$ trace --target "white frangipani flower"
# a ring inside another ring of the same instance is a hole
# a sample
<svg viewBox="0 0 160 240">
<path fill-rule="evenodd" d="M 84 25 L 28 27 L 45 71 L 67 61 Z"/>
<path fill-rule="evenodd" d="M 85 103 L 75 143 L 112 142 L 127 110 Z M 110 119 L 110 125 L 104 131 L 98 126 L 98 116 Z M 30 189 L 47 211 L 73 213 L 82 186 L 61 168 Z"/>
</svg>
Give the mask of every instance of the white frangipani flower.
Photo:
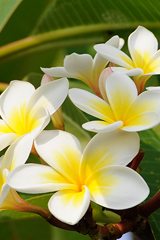
<svg viewBox="0 0 160 240">
<path fill-rule="evenodd" d="M 2 119 L 0 119 L 0 150 L 2 150 L 8 146 L 11 145 L 7 150 L 4 156 L 9 165 L 12 161 L 12 168 L 19 165 L 24 163 L 27 159 L 30 153 L 34 140 L 42 130 L 46 127 L 50 120 L 50 115 L 54 113 L 61 105 L 67 96 L 69 84 L 67 79 L 63 78 L 56 81 L 52 81 L 42 86 L 35 90 L 34 86 L 31 83 L 22 81 L 12 81 L 6 90 L 1 94 L 0 99 L 0 112 Z M 15 160 L 14 155 L 18 154 L 19 158 Z"/>
<path fill-rule="evenodd" d="M 158 50 L 158 42 L 153 33 L 144 27 L 140 26 L 132 33 L 131 33 L 128 39 L 128 46 L 131 57 L 131 58 L 123 52 L 117 48 L 108 44 L 98 44 L 94 46 L 95 50 L 105 58 L 111 62 L 116 64 L 128 70 L 136 68 L 140 68 L 142 71 L 140 75 L 135 77 L 134 78 L 136 84 L 139 92 L 143 92 L 144 86 L 146 82 L 150 77 L 151 76 L 156 74 L 160 74 L 160 50 Z"/>
<path fill-rule="evenodd" d="M 83 128 L 93 132 L 110 131 L 120 128 L 125 131 L 133 132 L 135 131 L 139 131 L 151 128 L 158 124 L 160 121 L 160 94 L 155 91 L 146 91 L 138 95 L 136 86 L 132 80 L 128 76 L 121 73 L 115 72 L 108 76 L 107 72 L 107 68 L 102 74 L 99 81 L 101 93 L 103 99 L 91 93 L 84 90 L 74 88 L 69 90 L 69 96 L 72 102 L 79 108 L 83 111 L 101 120 L 91 121 L 83 124 Z"/>
<path fill-rule="evenodd" d="M 41 68 L 44 73 L 50 76 L 57 77 L 65 77 L 78 79 L 84 82 L 98 95 L 100 95 L 99 86 L 99 82 L 98 84 L 99 77 L 102 71 L 108 63 L 108 60 L 100 55 L 101 54 L 96 54 L 94 58 L 92 58 L 92 56 L 88 54 L 81 54 L 73 53 L 65 57 L 64 62 L 64 67 Z M 124 45 L 124 40 L 119 38 L 118 36 L 114 36 L 104 44 L 107 44 L 113 46 L 116 48 L 120 48 Z"/>
<path fill-rule="evenodd" d="M 87 210 L 91 200 L 98 204 L 111 209 L 124 209 L 132 207 L 140 203 L 147 197 L 149 190 L 147 185 L 139 174 L 126 166 L 135 156 L 139 150 L 139 138 L 137 133 L 129 133 L 121 131 L 116 131 L 112 133 L 101 133 L 96 135 L 87 145 L 82 153 L 78 139 L 69 133 L 63 131 L 53 130 L 48 131 L 43 131 L 36 140 L 35 147 L 40 157 L 49 165 L 31 164 L 27 164 L 20 166 L 13 171 L 9 177 L 8 184 L 12 187 L 21 192 L 35 194 L 39 193 L 54 192 L 56 191 L 50 199 L 48 205 L 50 212 L 58 219 L 71 225 L 75 224 L 83 217 Z"/>
</svg>

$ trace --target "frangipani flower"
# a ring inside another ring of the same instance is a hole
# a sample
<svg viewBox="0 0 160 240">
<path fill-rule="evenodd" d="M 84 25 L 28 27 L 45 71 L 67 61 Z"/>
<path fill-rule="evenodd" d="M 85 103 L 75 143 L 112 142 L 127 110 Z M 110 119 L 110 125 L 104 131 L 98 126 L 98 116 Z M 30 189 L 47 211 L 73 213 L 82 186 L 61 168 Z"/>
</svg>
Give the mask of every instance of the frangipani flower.
<svg viewBox="0 0 160 240">
<path fill-rule="evenodd" d="M 7 150 L 4 156 L 9 165 L 12 161 L 12 169 L 20 164 L 23 164 L 27 159 L 31 150 L 34 140 L 38 135 L 46 126 L 50 120 L 50 115 L 54 113 L 58 109 L 65 99 L 67 95 L 68 91 L 68 80 L 65 78 L 59 80 L 51 82 L 40 87 L 36 91 L 33 85 L 28 82 L 20 81 L 12 81 L 7 89 L 1 94 L 0 99 L 0 112 L 2 119 L 0 119 L 0 150 L 5 148 L 10 145 L 11 145 Z M 19 158 L 13 158 L 17 153 Z"/>
<path fill-rule="evenodd" d="M 141 26 L 140 26 L 129 36 L 128 41 L 128 46 L 131 57 L 131 58 L 128 56 L 123 52 L 117 48 L 108 44 L 98 44 L 94 47 L 96 51 L 108 60 L 124 68 L 129 70 L 134 68 L 138 68 L 142 69 L 142 71 L 141 75 L 134 77 L 135 82 L 137 86 L 139 92 L 143 92 L 144 86 L 146 82 L 150 77 L 151 76 L 156 74 L 160 74 L 160 52 L 158 49 L 158 42 L 153 33 L 147 29 Z"/>
<path fill-rule="evenodd" d="M 108 60 L 107 60 L 99 54 L 96 54 L 94 58 L 92 58 L 92 56 L 88 54 L 81 54 L 73 53 L 65 57 L 64 62 L 64 67 L 63 67 L 41 68 L 44 73 L 50 76 L 57 77 L 65 77 L 78 79 L 84 82 L 98 95 L 100 94 L 99 89 L 99 85 L 98 83 L 99 77 L 102 71 L 108 63 Z M 120 48 L 123 46 L 124 40 L 119 38 L 118 36 L 114 36 L 103 45 L 107 44 L 115 47 L 116 48 Z"/>
<path fill-rule="evenodd" d="M 69 89 L 69 96 L 73 103 L 79 108 L 83 111 L 91 115 L 100 119 L 101 120 L 91 121 L 83 124 L 83 128 L 94 132 L 107 131 L 111 131 L 120 128 L 123 130 L 131 132 L 144 130 L 151 128 L 156 125 L 160 122 L 160 115 L 159 117 L 160 109 L 160 94 L 152 91 L 146 91 L 138 95 L 136 86 L 132 80 L 128 76 L 121 73 L 115 72 L 105 79 L 105 74 L 101 76 L 100 83 L 101 94 L 104 98 L 102 99 L 95 95 L 91 93 L 84 90 L 78 89 Z"/>
<path fill-rule="evenodd" d="M 14 170 L 9 177 L 8 184 L 12 187 L 21 192 L 34 194 L 38 193 L 55 192 L 49 201 L 48 206 L 51 213 L 58 219 L 69 224 L 75 224 L 83 217 L 87 210 L 91 201 L 111 209 L 124 209 L 132 207 L 140 203 L 147 197 L 149 190 L 147 185 L 138 173 L 127 167 L 125 167 L 139 151 L 139 138 L 137 133 L 128 133 L 121 131 L 116 131 L 113 133 L 101 133 L 96 135 L 88 144 L 82 153 L 79 141 L 72 135 L 66 132 L 55 130 L 49 131 L 43 131 L 36 140 L 35 145 L 38 154 L 46 161 L 48 165 L 32 164 L 26 164 L 19 167 Z"/>
</svg>

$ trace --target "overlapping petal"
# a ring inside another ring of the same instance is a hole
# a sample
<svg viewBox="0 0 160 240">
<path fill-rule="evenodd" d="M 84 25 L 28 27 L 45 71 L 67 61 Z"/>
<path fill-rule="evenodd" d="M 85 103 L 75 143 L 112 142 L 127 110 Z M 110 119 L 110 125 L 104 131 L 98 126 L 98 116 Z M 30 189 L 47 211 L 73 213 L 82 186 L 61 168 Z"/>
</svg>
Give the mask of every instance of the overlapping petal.
<svg viewBox="0 0 160 240">
<path fill-rule="evenodd" d="M 73 103 L 79 108 L 83 111 L 89 114 L 106 121 L 106 122 L 111 123 L 113 122 L 113 114 L 111 109 L 109 105 L 104 100 L 97 96 L 91 93 L 84 90 L 74 88 L 69 90 L 69 96 Z"/>
<path fill-rule="evenodd" d="M 130 58 L 122 51 L 116 48 L 115 47 L 108 44 L 96 44 L 94 47 L 95 50 L 109 61 L 121 66 L 129 69 L 132 68 L 132 62 L 131 58 Z"/>
<path fill-rule="evenodd" d="M 26 164 L 18 167 L 10 174 L 8 179 L 7 182 L 11 187 L 16 189 L 16 190 L 21 192 L 34 194 L 41 193 L 53 192 L 62 189 L 75 189 L 75 186 L 67 181 L 64 177 L 52 168 L 49 166 L 42 165 L 38 164 Z"/>
<path fill-rule="evenodd" d="M 11 171 L 17 167 L 18 166 L 24 164 L 27 160 L 31 151 L 33 143 L 33 139 L 32 135 L 28 134 L 26 135 L 25 135 L 16 139 L 6 151 L 2 159 L 2 164 L 1 162 L 2 168 L 6 168 L 10 170 Z"/>
<path fill-rule="evenodd" d="M 123 126 L 123 122 L 121 121 L 117 121 L 113 123 L 110 124 L 104 121 L 92 121 L 85 123 L 81 126 L 85 129 L 89 131 L 96 132 L 96 133 L 99 132 L 108 132 L 113 131 L 122 127 Z"/>
<path fill-rule="evenodd" d="M 78 178 L 79 178 L 79 172 L 74 170 L 79 168 L 80 160 L 82 154 L 80 144 L 76 137 L 66 132 L 55 130 L 52 130 L 48 131 L 44 131 L 36 138 L 35 143 L 35 147 L 38 153 L 41 157 L 45 161 L 57 171 L 65 177 L 69 181 L 73 183 L 76 183 Z"/>
<path fill-rule="evenodd" d="M 63 79 L 55 80 L 40 86 L 35 92 L 32 97 L 29 103 L 29 107 L 35 108 L 38 107 L 42 106 L 46 109 L 47 109 L 50 114 L 53 114 L 62 104 L 67 96 L 68 92 L 69 84 L 67 79 L 65 78 L 61 78 Z"/>
<path fill-rule="evenodd" d="M 116 119 L 123 120 L 125 116 L 126 112 L 128 112 L 128 111 L 130 107 L 137 97 L 138 93 L 137 94 L 137 89 L 133 81 L 126 75 L 118 73 L 113 73 L 107 78 L 105 83 L 106 85 L 106 94 L 112 110 Z"/>
<path fill-rule="evenodd" d="M 93 137 L 91 141 L 89 142 L 84 151 L 82 160 L 81 165 L 81 174 L 84 176 L 89 176 L 96 171 L 106 166 L 113 165 L 127 165 L 135 156 L 138 153 L 140 145 L 140 141 L 137 133 L 129 133 L 122 131 L 114 131 L 112 132 L 108 132 L 100 133 Z"/>
<path fill-rule="evenodd" d="M 51 213 L 58 219 L 62 221 L 71 225 L 73 225 L 79 222 L 79 220 L 83 217 L 87 210 L 89 206 L 90 202 L 90 196 L 88 188 L 84 186 L 82 190 L 77 192 L 72 190 L 66 190 L 60 191 L 54 194 L 49 201 L 48 206 Z"/>
</svg>

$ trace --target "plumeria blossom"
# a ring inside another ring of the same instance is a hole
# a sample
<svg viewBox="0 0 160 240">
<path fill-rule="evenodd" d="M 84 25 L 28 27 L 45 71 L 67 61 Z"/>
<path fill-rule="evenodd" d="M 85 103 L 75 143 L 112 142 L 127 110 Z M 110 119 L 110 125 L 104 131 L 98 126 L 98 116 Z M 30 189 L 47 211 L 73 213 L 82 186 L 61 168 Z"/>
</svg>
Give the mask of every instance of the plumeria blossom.
<svg viewBox="0 0 160 240">
<path fill-rule="evenodd" d="M 107 131 L 111 131 L 120 128 L 125 131 L 133 132 L 148 129 L 156 125 L 160 122 L 160 115 L 159 117 L 160 109 L 159 107 L 160 103 L 160 94 L 155 91 L 146 91 L 138 95 L 137 89 L 135 84 L 128 76 L 118 72 L 114 72 L 105 78 L 105 73 L 102 73 L 100 81 L 101 96 L 102 94 L 103 99 L 91 93 L 81 89 L 74 88 L 69 90 L 69 96 L 73 103 L 79 108 L 83 111 L 101 120 L 90 121 L 82 125 L 85 129 L 95 132 Z"/>
<path fill-rule="evenodd" d="M 99 89 L 99 85 L 98 83 L 99 77 L 102 71 L 108 63 L 108 60 L 99 54 L 96 54 L 94 58 L 92 58 L 92 56 L 88 54 L 81 54 L 73 53 L 65 57 L 64 62 L 64 67 L 63 67 L 41 68 L 44 73 L 50 76 L 55 77 L 66 77 L 78 79 L 84 82 L 98 95 L 100 94 Z M 116 48 L 122 48 L 123 44 L 124 44 L 124 40 L 119 38 L 118 36 L 114 36 L 105 43 L 105 44 L 113 46 Z"/>
<path fill-rule="evenodd" d="M 135 68 L 140 68 L 142 71 L 140 75 L 135 77 L 134 78 L 136 84 L 139 92 L 143 92 L 144 86 L 146 82 L 150 77 L 151 76 L 156 74 L 160 74 L 160 63 L 159 65 L 160 57 L 160 52 L 158 49 L 158 42 L 153 33 L 144 27 L 140 26 L 132 33 L 131 33 L 128 39 L 128 47 L 131 57 L 130 57 L 123 52 L 119 49 L 112 46 L 108 44 L 98 44 L 94 46 L 95 50 L 104 57 L 108 60 L 124 68 L 129 70 Z"/>
<path fill-rule="evenodd" d="M 108 208 L 115 209 L 124 209 L 132 207 L 143 201 L 147 196 L 149 192 L 148 186 L 139 174 L 126 166 L 139 151 L 139 138 L 137 133 L 128 133 L 121 131 L 116 131 L 113 133 L 101 133 L 96 135 L 87 145 L 82 153 L 80 144 L 77 138 L 69 133 L 59 130 L 51 130 L 49 131 L 43 131 L 38 137 L 35 142 L 35 147 L 40 157 L 49 165 L 31 164 L 25 164 L 20 166 L 13 171 L 9 177 L 8 184 L 12 187 L 21 192 L 33 194 L 51 192 L 55 192 L 49 201 L 48 206 L 51 213 L 58 219 L 71 225 L 75 224 L 83 217 L 87 210 L 91 201 Z"/>
<path fill-rule="evenodd" d="M 12 162 L 12 168 L 24 163 L 27 159 L 31 150 L 34 140 L 42 130 L 46 127 L 50 120 L 50 115 L 54 113 L 61 105 L 65 99 L 67 95 L 68 91 L 68 80 L 65 78 L 50 82 L 42 86 L 35 90 L 34 86 L 31 83 L 22 81 L 12 81 L 6 90 L 1 94 L 0 99 L 0 112 L 2 119 L 0 119 L 0 150 L 2 150 L 8 146 L 11 145 L 7 150 L 4 157 L 8 163 Z M 20 156 L 18 158 L 14 157 L 16 155 Z"/>
</svg>

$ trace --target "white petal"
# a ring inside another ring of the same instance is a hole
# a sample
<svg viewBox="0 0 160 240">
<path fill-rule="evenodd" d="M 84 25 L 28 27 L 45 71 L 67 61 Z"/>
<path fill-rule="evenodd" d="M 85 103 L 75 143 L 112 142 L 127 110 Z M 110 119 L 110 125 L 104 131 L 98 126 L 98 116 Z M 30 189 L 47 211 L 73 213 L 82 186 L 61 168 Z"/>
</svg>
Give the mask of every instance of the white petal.
<svg viewBox="0 0 160 240">
<path fill-rule="evenodd" d="M 81 89 L 79 89 L 74 88 L 69 90 L 69 96 L 72 102 L 79 108 L 83 111 L 91 115 L 109 122 L 113 122 L 113 115 L 111 111 L 110 106 L 103 100 L 97 96 L 91 93 Z"/>
<path fill-rule="evenodd" d="M 11 170 L 15 169 L 18 166 L 24 164 L 27 160 L 31 151 L 31 150 L 33 143 L 33 139 L 31 135 L 29 134 L 22 137 L 20 137 L 13 143 L 12 144 L 7 150 L 4 155 L 2 161 L 2 168 L 7 168 Z"/>
<path fill-rule="evenodd" d="M 64 67 L 66 70 L 70 75 L 70 77 L 79 79 L 85 81 L 83 82 L 87 82 L 90 81 L 92 72 L 92 67 L 93 61 L 92 57 L 88 54 L 81 54 L 73 53 L 65 57 L 64 62 Z"/>
<path fill-rule="evenodd" d="M 77 192 L 70 190 L 68 190 L 60 191 L 54 194 L 49 201 L 48 206 L 51 213 L 58 219 L 68 224 L 73 225 L 79 222 L 79 221 L 85 214 L 89 206 L 90 202 L 90 195 L 88 189 L 84 186 L 83 190 L 81 192 Z"/>
<path fill-rule="evenodd" d="M 102 96 L 105 101 L 108 102 L 108 100 L 106 92 L 106 83 L 105 83 L 107 79 L 113 72 L 111 67 L 108 67 L 106 68 L 102 71 L 100 76 L 99 79 L 99 88 Z"/>
<path fill-rule="evenodd" d="M 133 60 L 136 62 L 137 54 L 140 56 L 146 57 L 148 53 L 148 56 L 151 56 L 157 51 L 158 47 L 158 42 L 153 33 L 144 27 L 140 26 L 132 33 L 131 34 L 128 39 L 128 47 Z"/>
<path fill-rule="evenodd" d="M 106 91 L 108 99 L 108 100 L 116 118 L 117 119 L 124 119 L 125 116 L 132 103 L 134 102 L 138 95 L 136 86 L 132 80 L 127 75 L 116 72 L 114 73 L 112 73 L 107 79 L 105 83 L 106 85 Z"/>
<path fill-rule="evenodd" d="M 52 77 L 61 77 L 59 78 L 66 77 L 70 77 L 69 73 L 66 71 L 64 67 L 53 67 L 49 68 L 41 68 L 42 71 L 46 74 Z"/>
<path fill-rule="evenodd" d="M 79 176 L 79 168 L 81 156 L 81 149 L 80 144 L 76 137 L 75 138 L 72 134 L 62 131 L 55 130 L 51 130 L 49 131 L 43 131 L 38 137 L 35 142 L 35 147 L 38 153 L 41 157 L 45 161 L 51 166 L 64 176 L 69 181 L 73 183 L 77 183 Z"/>
<path fill-rule="evenodd" d="M 121 49 L 124 45 L 125 42 L 123 38 L 120 38 L 119 40 L 119 44 L 118 48 Z"/>
<path fill-rule="evenodd" d="M 44 74 L 41 80 L 41 84 L 39 85 L 43 85 L 47 83 L 52 81 L 54 79 L 52 77 L 46 74 Z"/>
<path fill-rule="evenodd" d="M 150 91 L 155 91 L 160 94 L 160 87 L 159 86 L 153 87 L 152 86 L 150 87 L 145 88 Z"/>
<path fill-rule="evenodd" d="M 35 90 L 34 86 L 28 82 L 20 81 L 12 81 L 6 90 L 1 94 L 0 99 L 0 109 L 1 115 L 6 122 L 7 122 L 8 118 L 10 115 L 14 110 L 15 109 L 21 108 L 22 104 L 23 105 L 29 104 L 28 103 Z"/>
<path fill-rule="evenodd" d="M 3 204 L 6 198 L 10 191 L 10 186 L 9 188 L 8 184 L 4 184 L 2 187 L 2 189 L 0 195 L 0 209 L 2 204 L 3 207 Z"/>
<path fill-rule="evenodd" d="M 98 172 L 95 172 L 92 177 L 88 180 L 86 184 L 90 190 L 91 196 L 92 201 L 107 208 L 116 209 L 120 210 L 121 209 L 125 209 L 133 207 L 139 204 L 143 201 L 145 200 L 149 193 L 149 189 L 147 185 L 141 176 L 135 171 L 129 168 L 120 166 L 113 166 L 106 168 L 102 169 Z"/>
<path fill-rule="evenodd" d="M 140 68 L 134 68 L 130 70 L 126 69 L 127 68 L 117 67 L 111 67 L 111 69 L 113 72 L 117 72 L 118 70 L 119 73 L 123 73 L 129 76 L 135 76 L 143 74 L 143 70 Z"/>
<path fill-rule="evenodd" d="M 126 68 L 132 68 L 132 61 L 127 55 L 117 48 L 114 47 L 109 45 L 110 44 L 96 44 L 94 47 L 95 50 L 109 61 L 116 64 Z"/>
<path fill-rule="evenodd" d="M 85 129 L 89 131 L 96 132 L 96 133 L 99 132 L 108 132 L 113 131 L 119 128 L 123 125 L 123 122 L 122 121 L 118 121 L 111 124 L 109 124 L 104 121 L 92 121 L 85 123 L 81 126 Z"/>
<path fill-rule="evenodd" d="M 139 137 L 137 133 L 128 133 L 124 131 L 120 131 L 116 130 L 118 131 L 100 133 L 93 137 L 91 141 L 89 142 L 84 151 L 84 152 L 81 165 L 81 170 L 82 174 L 88 176 L 93 174 L 95 170 L 97 170 L 110 165 L 126 165 L 135 157 L 139 150 L 140 144 L 140 142 Z"/>
<path fill-rule="evenodd" d="M 53 114 L 62 104 L 67 96 L 68 92 L 69 84 L 67 79 L 65 78 L 61 78 L 63 79 L 55 80 L 53 81 L 41 86 L 37 89 L 36 90 L 29 103 L 30 107 L 37 107 L 42 106 L 48 110 L 50 114 Z"/>
<path fill-rule="evenodd" d="M 92 78 L 95 83 L 96 81 L 98 86 L 98 79 L 101 73 L 108 63 L 108 60 L 100 54 L 97 53 L 94 58 L 93 61 L 93 74 Z M 117 48 L 119 47 L 120 42 L 120 38 L 117 36 L 113 36 L 112 38 L 108 40 L 105 44 L 108 44 Z"/>
<path fill-rule="evenodd" d="M 71 188 L 69 189 L 74 189 L 74 185 L 71 184 L 66 181 L 62 176 L 49 166 L 37 164 L 26 164 L 16 168 L 9 176 L 6 182 L 10 185 L 9 186 L 21 192 L 34 194 L 41 193 L 53 192 L 62 189 Z"/>
</svg>

